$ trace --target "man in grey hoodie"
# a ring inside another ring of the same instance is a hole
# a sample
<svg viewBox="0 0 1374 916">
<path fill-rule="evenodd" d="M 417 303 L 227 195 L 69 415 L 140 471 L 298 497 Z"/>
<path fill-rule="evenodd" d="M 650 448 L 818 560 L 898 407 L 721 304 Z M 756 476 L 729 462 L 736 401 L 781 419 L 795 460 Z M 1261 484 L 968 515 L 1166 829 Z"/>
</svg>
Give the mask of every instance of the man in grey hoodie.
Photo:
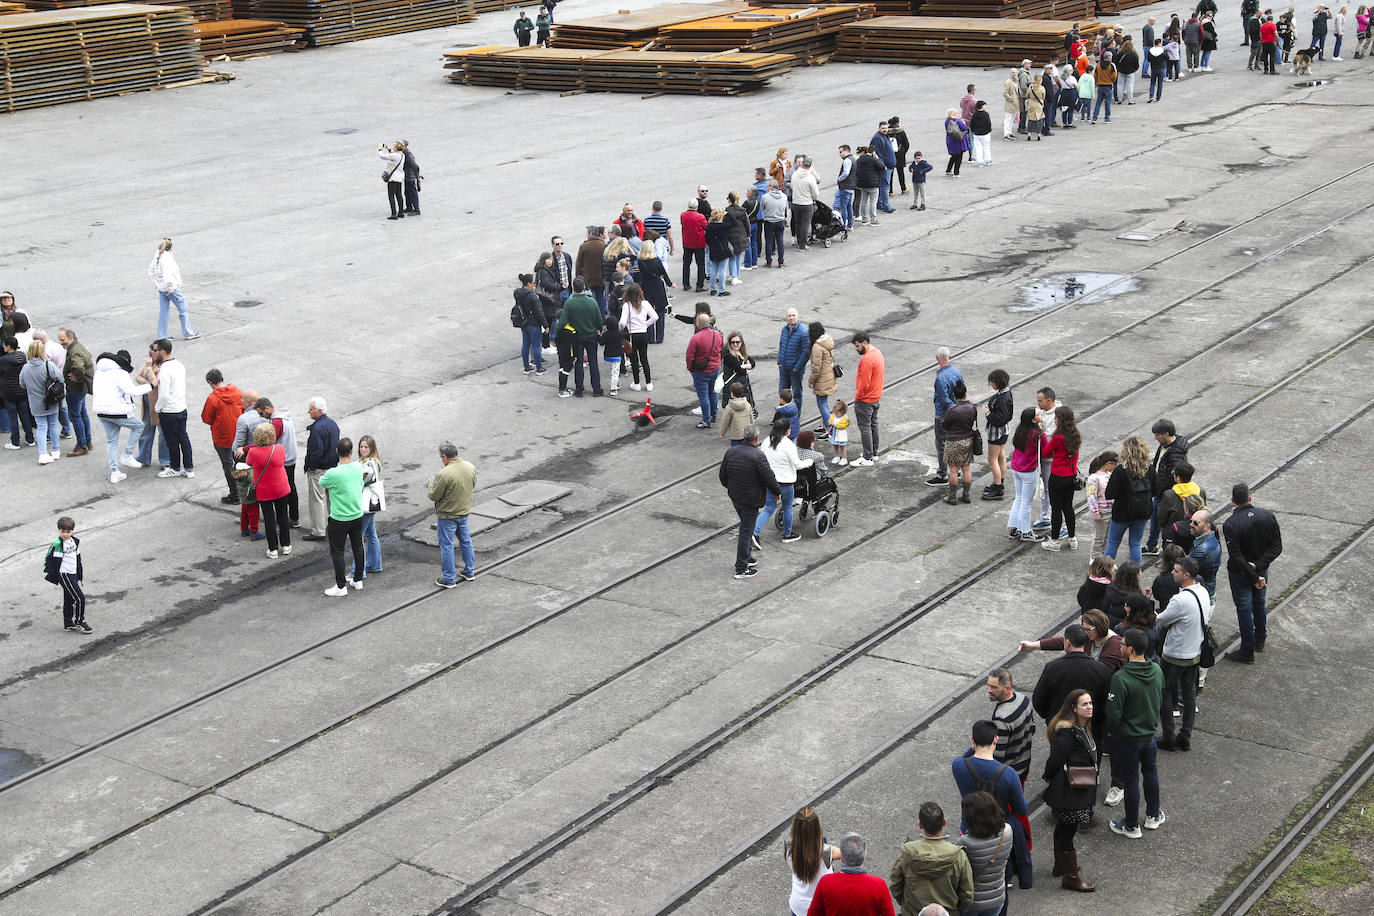
<svg viewBox="0 0 1374 916">
<path fill-rule="evenodd" d="M 773 254 L 776 247 L 779 268 L 784 267 L 784 231 L 788 210 L 788 199 L 779 188 L 776 180 L 770 179 L 768 183 L 768 192 L 762 197 L 759 212 L 764 227 L 765 241 L 765 267 L 772 267 Z"/>
</svg>

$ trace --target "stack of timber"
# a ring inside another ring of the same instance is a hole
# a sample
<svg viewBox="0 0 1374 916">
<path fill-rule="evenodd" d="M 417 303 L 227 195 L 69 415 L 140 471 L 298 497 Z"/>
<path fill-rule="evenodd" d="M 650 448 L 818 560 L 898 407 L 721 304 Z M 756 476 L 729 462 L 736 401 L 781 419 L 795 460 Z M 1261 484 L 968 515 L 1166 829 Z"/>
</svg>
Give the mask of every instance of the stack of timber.
<svg viewBox="0 0 1374 916">
<path fill-rule="evenodd" d="M 845 3 L 868 3 L 876 8 L 875 15 L 879 16 L 898 15 L 916 15 L 922 6 L 923 0 L 830 0 L 829 6 Z M 754 7 L 797 6 L 797 0 L 749 0 Z"/>
<path fill-rule="evenodd" d="M 1097 0 L 1096 7 L 1098 15 L 1113 15 L 1121 13 L 1129 9 L 1148 5 L 1156 0 Z"/>
<path fill-rule="evenodd" d="M 844 26 L 838 37 L 838 59 L 850 61 L 979 66 L 1014 65 L 1027 58 L 1040 64 L 1064 53 L 1064 37 L 1076 22 L 1046 20 L 938 18 L 922 17 L 882 17 Z M 1090 40 L 1103 26 L 1094 21 L 1078 21 L 1079 32 Z"/>
<path fill-rule="evenodd" d="M 231 19 L 233 14 L 230 0 L 144 0 L 150 5 L 182 7 L 189 10 L 196 20 L 203 22 Z M 106 5 L 120 0 L 23 0 L 29 7 L 36 10 L 54 10 Z"/>
<path fill-rule="evenodd" d="M 821 64 L 835 55 L 836 35 L 846 24 L 872 18 L 876 9 L 870 4 L 844 4 L 835 6 L 762 8 L 662 28 L 657 44 L 666 50 L 701 52 L 737 49 L 747 52 L 771 52 L 793 54 L 806 64 Z"/>
<path fill-rule="evenodd" d="M 280 21 L 291 27 L 303 29 L 309 46 L 316 47 L 463 23 L 476 19 L 474 0 L 234 0 L 234 11 L 237 18 Z"/>
<path fill-rule="evenodd" d="M 29 8 L 22 4 L 10 2 L 0 2 L 0 15 L 14 14 L 28 12 Z"/>
<path fill-rule="evenodd" d="M 920 15 L 939 17 L 1004 18 L 1068 20 L 1085 20 L 1093 17 L 1096 6 L 1095 0 L 925 0 L 920 9 Z"/>
<path fill-rule="evenodd" d="M 13 111 L 196 81 L 203 76 L 203 60 L 193 32 L 193 21 L 187 10 L 163 6 L 120 4 L 75 9 L 0 15 L 0 111 Z"/>
<path fill-rule="evenodd" d="M 552 31 L 550 45 L 555 48 L 574 48 L 607 50 L 644 47 L 657 38 L 661 28 L 748 10 L 749 3 L 725 0 L 725 2 L 703 3 L 672 3 L 641 10 L 621 11 L 611 14 L 555 24 Z"/>
<path fill-rule="evenodd" d="M 773 77 L 789 72 L 795 60 L 789 55 L 772 53 L 754 54 L 735 51 L 711 54 L 625 49 L 611 50 L 590 50 L 547 48 L 482 47 L 445 52 L 445 68 L 456 71 L 448 76 L 451 82 L 473 85 L 545 90 L 630 92 L 643 94 L 672 93 L 711 95 L 735 95 L 760 89 Z"/>
<path fill-rule="evenodd" d="M 303 29 L 287 27 L 282 23 L 273 21 L 236 19 L 217 22 L 199 22 L 195 30 L 200 42 L 201 53 L 208 58 L 225 56 L 234 59 L 303 48 L 305 43 Z"/>
</svg>

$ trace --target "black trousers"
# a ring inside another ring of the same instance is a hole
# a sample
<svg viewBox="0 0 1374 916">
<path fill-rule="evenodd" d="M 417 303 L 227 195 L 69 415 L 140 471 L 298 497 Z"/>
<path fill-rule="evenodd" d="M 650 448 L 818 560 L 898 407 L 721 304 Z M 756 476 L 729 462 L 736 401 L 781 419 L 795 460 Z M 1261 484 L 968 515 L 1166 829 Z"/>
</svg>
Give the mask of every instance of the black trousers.
<svg viewBox="0 0 1374 916">
<path fill-rule="evenodd" d="M 651 372 L 648 357 L 648 332 L 640 332 L 630 334 L 632 348 L 631 359 L 631 367 L 633 375 L 633 380 L 637 385 L 640 381 L 640 374 L 642 369 L 644 376 L 644 382 L 652 382 Z"/>
<path fill-rule="evenodd" d="M 565 333 L 555 338 L 559 365 L 559 391 L 566 390 L 571 377 L 576 357 L 575 353 L 574 340 L 570 333 Z"/>
<path fill-rule="evenodd" d="M 335 578 L 335 585 L 339 588 L 346 588 L 345 561 L 344 551 L 346 542 L 351 545 L 354 562 L 352 578 L 360 583 L 365 576 L 365 564 L 362 537 L 363 517 L 349 521 L 338 521 L 332 518 L 327 521 L 326 532 Z"/>
<path fill-rule="evenodd" d="M 288 503 L 290 496 L 284 496 L 274 500 L 260 500 L 259 504 L 268 545 L 271 550 L 277 550 L 281 547 L 290 545 L 290 521 Z"/>
<path fill-rule="evenodd" d="M 235 461 L 232 449 L 215 445 L 214 447 L 221 463 L 223 472 L 228 489 L 228 495 L 238 500 L 237 486 L 233 473 Z"/>
<path fill-rule="evenodd" d="M 291 526 L 299 523 L 299 502 L 295 474 L 295 464 L 287 464 L 284 468 L 290 487 L 290 491 L 287 497 L 287 509 Z"/>
<path fill-rule="evenodd" d="M 899 154 L 897 160 L 897 166 L 895 170 L 895 176 L 900 185 L 901 193 L 906 193 L 908 189 L 906 177 L 906 161 L 905 154 Z M 890 187 L 889 192 L 891 193 L 894 189 Z"/>
<path fill-rule="evenodd" d="M 1063 523 L 1069 537 L 1075 537 L 1075 516 L 1072 509 L 1075 477 L 1051 475 L 1048 479 L 1047 487 L 1051 510 L 1051 536 L 1057 538 Z"/>
<path fill-rule="evenodd" d="M 420 213 L 419 196 L 419 181 L 407 179 L 404 184 L 405 208 L 407 212 Z"/>
<path fill-rule="evenodd" d="M 946 174 L 952 173 L 956 175 L 960 174 L 960 170 L 963 156 L 963 151 L 950 155 L 946 170 Z"/>
<path fill-rule="evenodd" d="M 404 189 L 403 182 L 395 181 L 386 181 L 387 188 L 388 202 L 390 207 L 391 215 L 395 216 L 401 213 L 404 208 Z"/>
<path fill-rule="evenodd" d="M 705 283 L 706 275 L 706 248 L 691 248 L 683 247 L 683 279 L 682 284 L 684 291 L 690 286 L 691 264 L 694 259 L 697 267 L 697 278 L 696 287 L 698 291 L 702 289 Z"/>
<path fill-rule="evenodd" d="M 86 603 L 84 592 L 76 575 L 62 573 L 59 577 L 63 593 L 63 611 L 64 627 L 76 625 L 84 622 Z"/>
<path fill-rule="evenodd" d="M 159 424 L 168 447 L 169 465 L 173 470 L 193 470 L 194 466 L 189 438 L 186 431 L 187 415 L 186 410 L 173 413 L 159 413 Z"/>
</svg>

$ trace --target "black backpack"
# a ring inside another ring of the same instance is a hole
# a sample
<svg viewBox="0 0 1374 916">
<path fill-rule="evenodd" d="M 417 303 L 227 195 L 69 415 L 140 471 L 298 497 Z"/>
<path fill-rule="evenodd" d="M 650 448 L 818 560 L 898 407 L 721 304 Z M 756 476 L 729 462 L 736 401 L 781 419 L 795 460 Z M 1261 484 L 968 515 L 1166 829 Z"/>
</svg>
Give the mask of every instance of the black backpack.
<svg viewBox="0 0 1374 916">
<path fill-rule="evenodd" d="M 44 406 L 50 408 L 60 405 L 66 394 L 65 386 L 60 377 L 52 375 L 50 366 L 45 366 L 46 383 L 44 389 Z"/>
<path fill-rule="evenodd" d="M 513 327 L 518 328 L 523 328 L 525 324 L 525 320 L 523 312 L 518 302 L 511 307 L 510 317 Z"/>
<path fill-rule="evenodd" d="M 1004 772 L 1008 768 L 1008 764 L 1002 763 L 993 778 L 981 777 L 969 758 L 963 758 L 965 767 L 974 781 L 973 791 L 981 791 L 992 795 L 996 800 L 1000 808 L 1005 809 L 1007 802 L 1000 796 L 999 785 Z"/>
<path fill-rule="evenodd" d="M 1130 477 L 1128 487 L 1128 503 L 1129 513 L 1132 519 L 1149 518 L 1153 512 L 1153 492 L 1148 476 L 1138 476 L 1131 475 L 1127 472 Z"/>
</svg>

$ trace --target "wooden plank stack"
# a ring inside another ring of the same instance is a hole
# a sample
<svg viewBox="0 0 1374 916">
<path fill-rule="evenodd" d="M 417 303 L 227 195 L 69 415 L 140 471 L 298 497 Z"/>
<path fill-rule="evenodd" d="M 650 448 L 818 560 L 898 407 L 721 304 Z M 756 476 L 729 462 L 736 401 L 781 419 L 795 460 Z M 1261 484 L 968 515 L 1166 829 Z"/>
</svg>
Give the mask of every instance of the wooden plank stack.
<svg viewBox="0 0 1374 916">
<path fill-rule="evenodd" d="M 7 2 L 0 2 L 0 15 L 16 14 L 30 11 L 28 7 L 21 3 Z"/>
<path fill-rule="evenodd" d="M 870 4 L 844 4 L 832 6 L 760 8 L 666 27 L 661 30 L 657 44 L 666 50 L 705 52 L 735 49 L 746 52 L 771 52 L 793 54 L 806 64 L 820 64 L 834 56 L 836 48 L 836 35 L 847 23 L 872 18 L 876 9 Z"/>
<path fill-rule="evenodd" d="M 712 3 L 672 3 L 641 10 L 621 11 L 611 14 L 554 24 L 550 43 L 553 48 L 612 49 L 645 47 L 659 36 L 660 30 L 670 26 L 748 10 L 749 3 L 726 0 Z"/>
<path fill-rule="evenodd" d="M 204 22 L 230 19 L 233 15 L 231 0 L 144 0 L 148 5 L 174 6 L 188 9 L 196 20 Z M 71 9 L 84 7 L 107 5 L 121 0 L 23 0 L 30 7 L 37 10 Z"/>
<path fill-rule="evenodd" d="M 1098 15 L 1115 15 L 1130 9 L 1151 4 L 1154 0 L 1097 0 L 1096 7 Z"/>
<path fill-rule="evenodd" d="M 279 22 L 254 20 L 227 20 L 218 22 L 199 22 L 195 30 L 200 42 L 201 53 L 207 58 L 225 56 L 236 60 L 258 55 L 298 49 L 304 47 L 304 29 L 288 27 Z"/>
<path fill-rule="evenodd" d="M 874 6 L 876 16 L 900 15 L 916 15 L 921 7 L 924 0 L 832 0 L 826 5 L 835 5 L 849 3 L 867 3 Z M 797 0 L 750 0 L 751 5 L 757 7 L 798 6 Z"/>
<path fill-rule="evenodd" d="M 1015 65 L 1027 57 L 1039 65 L 1064 52 L 1063 39 L 1075 22 L 1045 20 L 938 18 L 922 17 L 882 17 L 846 25 L 838 35 L 839 60 L 854 61 L 978 66 Z M 1103 27 L 1095 21 L 1079 21 L 1079 29 L 1084 38 L 1091 38 Z"/>
<path fill-rule="evenodd" d="M 666 51 L 537 48 L 485 47 L 447 51 L 445 68 L 455 71 L 449 75 L 449 81 L 471 85 L 565 91 L 594 91 L 731 95 L 756 91 L 774 77 L 789 72 L 795 60 L 789 55 L 773 53 L 750 54 L 736 51 L 698 54 Z"/>
<path fill-rule="evenodd" d="M 193 33 L 193 19 L 184 9 L 148 5 L 119 4 L 77 9 L 0 15 L 0 111 L 12 111 L 182 83 L 202 77 L 203 61 Z"/>
<path fill-rule="evenodd" d="M 1095 0 L 925 0 L 920 9 L 920 15 L 938 17 L 1005 18 L 1057 20 L 1091 20 L 1095 12 Z"/>
<path fill-rule="evenodd" d="M 291 27 L 303 29 L 309 46 L 322 46 L 463 23 L 475 19 L 474 0 L 234 0 L 234 15 L 239 18 L 280 21 Z"/>
</svg>

